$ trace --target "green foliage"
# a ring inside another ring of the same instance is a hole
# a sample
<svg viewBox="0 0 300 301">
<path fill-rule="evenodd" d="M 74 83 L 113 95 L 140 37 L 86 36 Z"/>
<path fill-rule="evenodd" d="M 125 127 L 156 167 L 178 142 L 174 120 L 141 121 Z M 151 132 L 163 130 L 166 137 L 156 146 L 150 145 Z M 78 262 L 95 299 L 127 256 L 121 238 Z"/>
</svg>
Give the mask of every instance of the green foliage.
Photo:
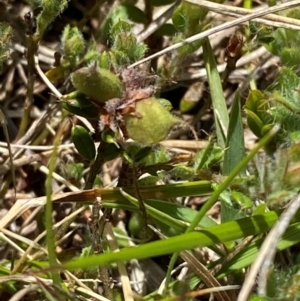
<svg viewBox="0 0 300 301">
<path fill-rule="evenodd" d="M 273 123 L 277 123 L 281 125 L 282 129 L 273 144 L 272 148 L 274 152 L 275 145 L 285 144 L 286 145 L 290 143 L 290 137 L 294 131 L 299 131 L 299 116 L 300 108 L 299 103 L 300 99 L 299 94 L 300 81 L 299 76 L 299 70 L 298 66 L 300 62 L 300 58 L 298 49 L 298 45 L 300 40 L 300 35 L 298 31 L 280 28 L 273 30 L 263 26 L 259 26 L 255 22 L 250 24 L 250 30 L 257 35 L 257 40 L 265 45 L 270 52 L 280 57 L 283 66 L 279 71 L 275 82 L 270 88 L 271 97 L 269 94 L 264 94 L 260 91 L 250 93 L 245 106 L 245 110 L 247 115 L 247 121 L 250 128 L 257 137 L 261 137 L 265 132 L 269 130 Z M 300 10 L 297 8 L 283 13 L 289 17 L 299 19 L 300 15 Z"/>
<path fill-rule="evenodd" d="M 37 25 L 36 36 L 37 34 L 38 39 L 40 39 L 44 33 L 47 27 L 67 6 L 68 2 L 67 0 L 41 0 L 39 1 L 33 1 L 33 4 L 38 4 L 38 6 L 42 8 L 42 12 L 38 15 L 36 19 Z"/>
<path fill-rule="evenodd" d="M 294 30 L 282 29 L 280 28 L 273 31 L 272 36 L 274 39 L 270 44 L 266 46 L 269 51 L 275 55 L 279 56 L 282 62 L 286 67 L 294 68 L 298 66 L 300 62 L 299 52 L 297 52 L 300 39 L 300 34 L 298 31 Z"/>
<path fill-rule="evenodd" d="M 216 62 L 214 57 L 212 48 L 207 37 L 203 41 L 203 55 L 211 94 L 211 99 L 214 111 L 214 116 L 216 124 L 216 132 L 218 145 L 223 148 L 225 148 L 226 142 L 226 136 L 228 132 L 229 119 L 229 115 L 227 109 L 226 101 L 224 95 L 220 75 L 218 71 Z"/>
<path fill-rule="evenodd" d="M 0 73 L 2 72 L 3 64 L 3 63 L 9 56 L 9 47 L 12 36 L 12 28 L 8 25 L 4 23 L 0 23 Z"/>
<path fill-rule="evenodd" d="M 198 33 L 202 31 L 207 27 L 208 23 L 205 18 L 207 14 L 208 10 L 198 5 L 193 4 L 182 1 L 176 8 L 173 13 L 172 17 L 173 27 L 167 25 L 166 29 L 171 29 L 171 32 L 167 34 L 174 35 L 173 39 L 173 43 L 181 42 L 192 35 Z M 163 76 L 169 78 L 176 78 L 177 74 L 179 73 L 181 64 L 187 57 L 189 55 L 195 52 L 202 44 L 202 40 L 198 40 L 198 41 L 191 43 L 185 45 L 176 50 L 176 54 L 163 70 L 159 70 Z M 158 30 L 158 35 L 160 31 L 164 32 L 164 28 Z"/>
<path fill-rule="evenodd" d="M 91 106 L 91 102 L 88 99 L 86 95 L 78 91 L 74 91 L 61 97 L 61 100 L 71 106 L 78 108 L 84 108 L 89 107 Z"/>
<path fill-rule="evenodd" d="M 236 191 L 232 191 L 231 194 L 232 198 L 240 205 L 242 209 L 251 209 L 253 205 L 253 201 L 248 197 L 244 194 L 240 192 Z"/>
<path fill-rule="evenodd" d="M 278 267 L 274 267 L 272 271 L 270 272 L 268 280 L 267 293 L 267 297 L 275 301 L 294 301 L 300 299 L 300 295 L 299 288 L 300 290 L 299 273 L 299 265 L 295 265 L 285 269 Z"/>
<path fill-rule="evenodd" d="M 131 32 L 131 27 L 129 23 L 120 20 L 111 27 L 110 31 L 110 35 L 112 43 L 111 51 L 112 51 L 114 55 L 119 66 L 132 63 L 137 61 L 143 57 L 147 49 L 146 45 L 143 43 L 138 43 L 136 38 Z"/>
<path fill-rule="evenodd" d="M 129 144 L 126 150 L 126 154 L 128 159 L 130 163 L 140 163 L 140 162 L 145 160 L 148 155 L 152 152 L 152 147 L 148 146 L 144 147 L 142 147 L 136 144 Z"/>
<path fill-rule="evenodd" d="M 123 152 L 121 148 L 116 145 L 117 144 L 110 143 L 105 149 L 103 152 L 103 160 L 104 162 L 112 160 L 120 156 L 122 153 Z"/>
<path fill-rule="evenodd" d="M 232 107 L 232 111 L 231 111 L 228 129 L 226 141 L 226 148 L 224 156 L 223 171 L 223 175 L 229 174 L 238 163 L 245 156 L 245 152 L 244 131 L 242 122 L 241 101 L 239 91 L 237 91 Z"/>
<path fill-rule="evenodd" d="M 117 66 L 118 66 L 116 58 L 114 52 L 113 52 L 110 50 L 106 51 L 106 50 L 100 54 L 99 61 L 99 67 L 102 68 L 110 70 L 117 70 Z"/>
<path fill-rule="evenodd" d="M 81 156 L 90 161 L 94 159 L 96 154 L 96 151 L 94 143 L 89 133 L 84 127 L 78 125 L 74 125 L 72 129 L 72 139 L 75 146 L 75 147 Z"/>
<path fill-rule="evenodd" d="M 248 126 L 259 139 L 258 144 L 245 153 L 241 103 L 243 100 L 237 92 L 232 106 L 224 97 L 224 84 L 221 80 L 212 48 L 207 39 L 186 45 L 167 57 L 160 72 L 168 77 L 176 77 L 187 58 L 202 46 L 209 87 L 217 135 L 211 135 L 206 148 L 187 154 L 178 154 L 161 146 L 159 142 L 167 138 L 173 127 L 185 123 L 171 114 L 172 106 L 170 101 L 159 96 L 159 92 L 149 84 L 155 75 L 144 67 L 133 68 L 128 65 L 136 62 L 145 56 L 147 49 L 146 44 L 139 42 L 133 31 L 134 23 L 139 23 L 145 31 L 152 20 L 153 5 L 174 4 L 176 0 L 146 1 L 145 13 L 136 6 L 137 0 L 124 0 L 115 3 L 100 27 L 87 33 L 85 24 L 79 20 L 78 27 L 66 25 L 61 36 L 62 59 L 57 59 L 54 67 L 45 74 L 64 95 L 58 99 L 62 107 L 72 114 L 85 117 L 96 130 L 93 136 L 82 126 L 74 125 L 70 133 L 78 154 L 90 162 L 77 163 L 72 161 L 59 169 L 70 182 L 78 187 L 82 184 L 83 171 L 89 166 L 87 191 L 67 195 L 89 205 L 95 197 L 101 196 L 101 211 L 107 213 L 111 209 L 129 210 L 125 217 L 131 216 L 126 227 L 134 237 L 143 238 L 145 218 L 166 238 L 159 241 L 141 242 L 134 248 L 130 247 L 128 235 L 125 230 L 114 229 L 122 238 L 117 241 L 125 248 L 117 252 L 110 252 L 105 241 L 104 254 L 92 254 L 92 246 L 83 249 L 81 257 L 57 266 L 55 260 L 43 266 L 51 266 L 52 271 L 81 268 L 96 279 L 102 266 L 115 267 L 115 262 L 173 253 L 167 276 L 167 291 L 165 297 L 173 291 L 176 299 L 182 292 L 183 282 L 168 283 L 178 252 L 205 246 L 214 250 L 220 257 L 219 263 L 223 264 L 216 277 L 232 279 L 245 268 L 252 264 L 263 241 L 263 236 L 277 221 L 282 211 L 265 211 L 285 206 L 299 191 L 300 139 L 299 55 L 297 49 L 300 37 L 298 32 L 259 26 L 254 22 L 250 24 L 252 33 L 256 35 L 252 42 L 265 43 L 269 50 L 280 57 L 282 64 L 274 84 L 267 91 L 251 90 L 244 106 Z M 172 43 L 183 40 L 208 28 L 207 10 L 198 5 L 180 1 L 172 16 L 173 24 L 163 24 L 146 42 L 150 47 L 153 36 L 160 43 L 161 36 L 169 36 Z M 67 1 L 35 1 L 42 8 L 37 20 L 36 47 L 46 28 L 65 7 Z M 119 180 L 127 179 L 129 183 L 112 189 L 104 187 L 106 180 L 99 171 L 104 163 L 118 157 L 124 161 Z M 270 289 L 268 293 L 271 299 L 287 295 L 295 288 L 298 292 L 297 271 L 281 277 L 279 271 L 274 268 L 276 288 L 283 284 L 280 292 Z M 281 251 L 299 242 L 299 223 L 294 223 L 277 246 Z M 11 29 L 5 25 L 0 26 L 0 63 L 7 58 Z M 236 255 L 227 260 L 226 253 L 248 235 L 260 235 Z M 221 201 L 221 225 L 205 215 L 217 201 Z M 199 275 L 190 273 L 186 278 L 186 287 L 192 291 L 201 281 Z M 192 197 L 193 207 L 180 205 L 177 198 Z M 48 204 L 52 203 L 51 194 L 52 180 L 48 176 Z M 259 152 L 263 146 L 268 151 L 263 164 Z M 87 17 L 102 5 L 102 1 L 96 1 L 97 5 L 87 12 Z M 93 240 L 101 231 L 90 227 Z M 299 17 L 299 10 L 295 9 L 289 16 Z M 85 42 L 81 28 L 87 37 L 91 34 L 93 38 Z M 2 274 L 8 275 L 11 270 L 2 268 Z M 52 219 L 52 210 L 48 209 L 48 221 Z M 26 262 L 24 272 L 28 271 L 31 262 Z M 206 202 L 199 204 L 199 198 L 208 198 Z M 146 215 L 140 216 L 143 203 Z M 264 204 L 255 208 L 257 199 Z M 272 127 L 277 123 L 281 125 L 281 130 Z M 96 151 L 94 138 L 100 144 Z M 54 251 L 54 240 L 48 243 Z M 248 164 L 257 156 L 255 164 Z M 54 115 L 58 118 L 68 113 Z M 101 243 L 104 237 L 97 237 Z M 14 282 L 11 288 L 15 293 Z"/>
<path fill-rule="evenodd" d="M 133 213 L 130 218 L 128 225 L 128 228 L 130 232 L 130 234 L 138 238 L 143 238 L 142 234 L 143 228 L 143 219 L 142 215 L 137 213 Z M 148 229 L 147 237 L 151 237 L 153 235 L 151 230 L 148 227 L 147 231 Z"/>
<path fill-rule="evenodd" d="M 200 32 L 203 26 L 201 23 L 204 19 L 208 11 L 207 9 L 195 4 L 184 2 L 182 2 L 176 9 L 173 14 L 172 18 L 173 24 L 179 32 L 182 32 L 185 37 L 187 37 Z"/>
<path fill-rule="evenodd" d="M 298 90 L 300 85 L 300 80 L 297 74 L 291 69 L 286 67 L 282 67 L 278 74 L 278 78 L 276 83 L 273 87 L 271 96 L 260 91 L 256 90 L 252 90 L 249 94 L 244 108 L 246 113 L 248 126 L 257 137 L 261 137 L 271 128 L 274 123 L 280 124 L 282 129 L 276 138 L 272 143 L 271 148 L 274 150 L 275 145 L 286 144 L 290 144 L 290 136 L 294 132 L 299 131 L 300 114 L 299 116 L 300 108 L 299 103 L 300 99 Z"/>
<path fill-rule="evenodd" d="M 77 181 L 80 181 L 81 178 L 82 180 L 84 168 L 84 164 L 82 163 L 69 163 L 64 166 L 64 170 L 66 175 L 66 178 Z"/>
<path fill-rule="evenodd" d="M 151 165 L 153 165 L 166 162 L 170 160 L 170 155 L 168 151 L 164 148 L 160 146 L 158 147 L 152 148 L 152 152 L 145 158 L 145 164 L 146 166 Z"/>
<path fill-rule="evenodd" d="M 159 28 L 158 29 L 155 34 L 158 36 L 168 36 L 172 37 L 176 35 L 177 31 L 178 32 L 173 24 L 167 23 L 165 24 L 164 24 Z"/>
<path fill-rule="evenodd" d="M 214 139 L 210 138 L 208 146 L 204 149 L 203 149 L 196 153 L 194 167 L 195 171 L 198 171 L 202 169 L 207 169 L 213 166 L 219 162 L 222 158 L 224 154 L 224 151 L 219 147 L 214 144 Z"/>
<path fill-rule="evenodd" d="M 117 6 L 112 10 L 111 10 L 107 17 L 104 21 L 101 26 L 102 32 L 102 39 L 105 44 L 109 41 L 113 41 L 113 35 L 111 34 L 111 30 L 117 23 L 122 22 L 129 24 L 128 22 L 131 20 L 134 22 L 141 23 L 146 23 L 147 19 L 143 11 L 140 10 L 140 9 L 133 5 L 129 4 L 122 4 Z"/>
<path fill-rule="evenodd" d="M 269 102 L 267 97 L 261 91 L 257 90 L 251 90 L 249 94 L 244 108 L 247 116 L 247 122 L 249 127 L 255 135 L 259 138 L 263 136 L 264 128 L 266 126 L 272 125 L 274 122 L 274 120 L 269 112 Z"/>
<path fill-rule="evenodd" d="M 84 40 L 82 34 L 78 29 L 77 27 L 73 27 L 73 28 L 69 25 L 68 25 L 64 28 L 63 33 L 61 39 L 62 47 L 64 55 L 64 59 L 65 59 L 71 63 L 71 65 L 75 65 L 79 55 L 83 53 L 85 46 Z"/>
</svg>

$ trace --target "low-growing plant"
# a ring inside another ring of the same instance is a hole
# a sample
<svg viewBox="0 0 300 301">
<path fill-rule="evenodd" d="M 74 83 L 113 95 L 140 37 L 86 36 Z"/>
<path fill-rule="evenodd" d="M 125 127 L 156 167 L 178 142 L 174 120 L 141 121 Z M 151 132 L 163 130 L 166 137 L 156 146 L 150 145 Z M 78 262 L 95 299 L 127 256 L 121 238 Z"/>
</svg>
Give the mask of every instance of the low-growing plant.
<svg viewBox="0 0 300 301">
<path fill-rule="evenodd" d="M 285 208 L 297 202 L 300 182 L 298 178 L 299 154 L 299 79 L 297 43 L 300 33 L 293 29 L 272 27 L 260 24 L 261 18 L 233 33 L 224 48 L 227 60 L 224 76 L 220 76 L 214 51 L 209 38 L 194 39 L 190 44 L 186 42 L 192 37 L 209 30 L 212 25 L 210 9 L 192 1 L 140 1 L 119 1 L 112 4 L 99 0 L 94 2 L 77 22 L 65 24 L 61 31 L 58 50 L 52 59 L 55 64 L 42 70 L 37 57 L 53 22 L 60 18 L 70 3 L 60 0 L 28 1 L 37 12 L 25 14 L 26 55 L 27 69 L 25 109 L 14 144 L 10 145 L 5 116 L 1 111 L 0 119 L 10 151 L 0 173 L 3 178 L 0 194 L 3 199 L 13 185 L 17 200 L 0 222 L 3 241 L 19 252 L 15 256 L 3 255 L 0 276 L 1 298 L 11 298 L 29 287 L 20 284 L 24 279 L 34 285 L 32 296 L 37 300 L 84 300 L 145 299 L 192 299 L 208 292 L 218 300 L 243 300 L 240 293 L 223 291 L 221 284 L 242 286 L 247 274 L 244 270 L 252 265 L 263 247 L 265 235 L 281 221 L 286 213 Z M 163 142 L 180 130 L 191 129 L 196 139 L 195 129 L 184 118 L 184 113 L 195 110 L 198 104 L 187 104 L 189 95 L 179 99 L 182 112 L 173 111 L 174 100 L 161 92 L 173 82 L 179 81 L 186 62 L 195 57 L 201 47 L 209 93 L 204 112 L 213 116 L 213 123 L 204 147 L 188 153 L 168 149 Z M 274 264 L 251 300 L 298 300 L 298 267 L 292 247 L 298 245 L 299 217 L 298 206 L 293 213 L 294 217 L 286 226 L 284 235 L 273 242 L 279 251 Z M 241 56 L 261 45 L 280 59 L 280 66 L 267 89 L 253 88 L 246 95 L 228 82 Z M 33 155 L 25 162 L 39 161 L 37 168 L 48 175 L 44 185 L 44 196 L 33 197 L 24 204 L 18 193 L 22 186 L 21 175 L 15 170 L 24 164 L 18 161 L 21 153 L 14 149 L 15 145 L 38 145 L 44 143 L 53 143 L 52 151 Z M 28 209 L 45 204 L 45 212 L 37 218 L 37 239 L 30 240 L 20 231 L 16 235 L 5 228 Z M 36 71 L 52 93 L 46 113 L 33 124 L 31 118 L 37 79 Z M 5 73 L 14 40 L 12 26 L 0 22 L 0 68 Z M 163 36 L 170 45 L 182 45 L 165 58 L 163 65 L 153 60 L 151 66 L 140 62 L 154 51 L 153 46 L 156 42 L 162 47 Z M 65 252 L 67 235 L 80 229 L 80 252 Z M 161 24 L 153 18 L 160 5 L 168 5 L 170 23 Z M 298 7 L 283 12 L 280 20 L 297 24 L 300 15 Z M 118 178 L 112 188 L 107 187 L 107 168 L 113 164 L 119 168 Z M 257 137 L 257 143 L 249 149 L 245 148 L 245 126 Z M 88 225 L 73 226 L 82 210 L 90 215 Z M 167 263 L 158 268 L 153 260 L 143 269 L 142 260 L 159 256 Z M 58 204 L 72 203 L 67 215 L 61 222 Z M 189 266 L 188 274 L 175 278 L 183 261 Z M 219 202 L 218 221 L 206 215 Z M 148 292 L 134 275 L 138 271 L 142 273 L 148 288 Z M 103 17 L 94 27 L 89 22 L 97 11 Z M 152 285 L 159 270 L 163 275 L 160 285 Z M 231 103 L 225 97 L 226 89 L 233 90 Z M 65 192 L 55 191 L 57 182 L 63 183 Z M 152 34 L 141 40 L 155 24 L 160 24 Z M 119 273 L 122 292 L 116 285 L 116 269 Z M 193 198 L 194 205 L 186 206 L 185 198 Z M 73 145 L 63 152 L 63 148 L 70 138 Z M 222 7 L 223 1 L 215 1 Z M 141 295 L 136 297 L 133 291 Z"/>
</svg>

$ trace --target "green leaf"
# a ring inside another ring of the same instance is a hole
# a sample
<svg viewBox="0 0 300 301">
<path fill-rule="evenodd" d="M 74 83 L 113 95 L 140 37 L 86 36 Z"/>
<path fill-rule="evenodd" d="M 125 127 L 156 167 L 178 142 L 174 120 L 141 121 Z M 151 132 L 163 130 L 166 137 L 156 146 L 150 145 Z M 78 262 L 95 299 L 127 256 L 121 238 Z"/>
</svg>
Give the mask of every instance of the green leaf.
<svg viewBox="0 0 300 301">
<path fill-rule="evenodd" d="M 221 148 L 225 148 L 226 142 L 226 134 L 228 133 L 229 117 L 225 98 L 224 97 L 222 85 L 220 77 L 215 60 L 213 52 L 209 41 L 206 37 L 203 41 L 203 56 L 209 84 L 212 102 L 216 127 L 217 138 L 218 144 Z"/>
<path fill-rule="evenodd" d="M 247 123 L 252 132 L 259 138 L 261 137 L 261 131 L 263 127 L 263 123 L 259 117 L 253 112 L 247 109 L 245 109 L 245 111 L 247 115 Z"/>
<path fill-rule="evenodd" d="M 185 37 L 187 37 L 200 32 L 201 30 L 202 24 L 201 24 L 208 11 L 207 9 L 195 4 L 185 2 L 181 2 L 181 4 L 177 7 L 173 13 L 172 18 L 173 23 L 176 29 L 181 32 L 184 33 Z"/>
<path fill-rule="evenodd" d="M 265 125 L 269 125 L 274 123 L 274 119 L 269 112 L 269 103 L 265 94 L 258 90 L 251 90 L 246 101 L 245 106 L 245 111 L 247 115 L 247 121 L 248 125 L 251 130 L 257 137 L 261 138 L 263 135 L 262 131 Z"/>
<path fill-rule="evenodd" d="M 300 64 L 300 60 L 299 49 L 297 48 L 284 48 L 281 53 L 280 56 L 282 64 L 288 67 L 294 68 L 296 67 Z"/>
<path fill-rule="evenodd" d="M 204 168 L 208 168 L 212 166 L 218 162 L 223 158 L 224 151 L 219 147 L 214 144 L 214 138 L 211 136 L 209 140 L 208 144 L 206 148 L 199 151 L 196 155 L 194 161 L 195 161 L 194 166 L 195 171 L 198 171 Z"/>
<path fill-rule="evenodd" d="M 236 191 L 232 191 L 231 194 L 234 200 L 240 205 L 242 209 L 248 209 L 252 208 L 253 204 L 253 201 L 248 197 L 244 194 L 240 192 Z"/>
<path fill-rule="evenodd" d="M 224 156 L 223 171 L 223 175 L 229 174 L 238 163 L 245 157 L 244 138 L 244 133 L 242 121 L 241 110 L 241 104 L 240 106 L 241 101 L 239 91 L 237 91 L 235 97 L 232 107 L 229 123 L 226 142 L 226 148 Z M 244 175 L 245 170 L 240 172 Z"/>
<path fill-rule="evenodd" d="M 66 102 L 68 104 L 73 107 L 80 108 L 92 107 L 92 104 L 88 99 L 85 94 L 82 93 L 78 91 L 74 91 L 61 97 L 61 100 Z"/>
<path fill-rule="evenodd" d="M 73 142 L 77 150 L 81 156 L 90 161 L 94 159 L 96 154 L 96 151 L 94 142 L 89 133 L 84 127 L 78 125 L 74 125 L 72 129 L 72 133 L 71 134 Z"/>
<path fill-rule="evenodd" d="M 168 36 L 172 37 L 173 36 L 178 32 L 173 24 L 167 23 L 164 24 L 156 30 L 155 35 L 160 36 Z"/>
<path fill-rule="evenodd" d="M 36 21 L 37 25 L 36 34 L 39 40 L 41 38 L 45 31 L 47 27 L 67 6 L 68 2 L 67 0 L 41 0 L 43 1 L 38 1 L 39 5 L 42 9 L 41 13 L 37 16 Z"/>
<path fill-rule="evenodd" d="M 134 156 L 134 158 L 133 158 L 136 163 L 140 162 L 146 158 L 151 152 L 152 151 L 152 147 L 146 146 L 147 147 L 143 147 L 138 150 Z"/>
<path fill-rule="evenodd" d="M 109 143 L 105 148 L 103 152 L 103 156 L 104 162 L 106 162 L 112 160 L 116 158 L 122 154 L 123 150 L 120 148 L 114 143 Z"/>
<path fill-rule="evenodd" d="M 99 117 L 99 109 L 92 104 L 90 106 L 86 107 L 78 107 L 77 103 L 76 106 L 73 106 L 68 103 L 64 101 L 61 104 L 63 109 L 64 109 L 73 114 L 84 117 L 90 119 L 94 119 Z"/>
<path fill-rule="evenodd" d="M 99 67 L 102 68 L 110 70 L 115 69 L 117 69 L 117 62 L 114 52 L 110 50 L 106 51 L 106 50 L 101 53 L 101 54 L 98 61 L 99 61 Z"/>
</svg>

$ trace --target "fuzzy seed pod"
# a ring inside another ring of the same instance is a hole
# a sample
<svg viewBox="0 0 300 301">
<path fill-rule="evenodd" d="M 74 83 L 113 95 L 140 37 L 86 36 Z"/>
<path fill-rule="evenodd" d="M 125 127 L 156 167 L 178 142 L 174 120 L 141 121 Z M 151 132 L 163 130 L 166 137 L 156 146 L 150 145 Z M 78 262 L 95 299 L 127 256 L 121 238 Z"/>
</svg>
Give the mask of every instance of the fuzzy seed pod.
<svg viewBox="0 0 300 301">
<path fill-rule="evenodd" d="M 168 135 L 171 129 L 174 125 L 182 122 L 181 120 L 175 117 L 171 114 L 154 98 L 149 98 L 136 102 L 136 116 L 128 115 L 124 115 L 124 121 L 127 132 L 130 138 L 134 140 L 139 143 L 145 144 L 147 145 L 157 143 L 165 139 Z"/>
<path fill-rule="evenodd" d="M 114 74 L 108 70 L 100 68 L 94 64 L 88 67 L 84 67 L 75 71 L 72 75 L 72 82 L 76 89 L 88 96 L 92 98 L 96 102 L 102 103 L 113 98 L 122 98 L 124 91 L 124 87 L 122 83 L 118 77 Z"/>
</svg>

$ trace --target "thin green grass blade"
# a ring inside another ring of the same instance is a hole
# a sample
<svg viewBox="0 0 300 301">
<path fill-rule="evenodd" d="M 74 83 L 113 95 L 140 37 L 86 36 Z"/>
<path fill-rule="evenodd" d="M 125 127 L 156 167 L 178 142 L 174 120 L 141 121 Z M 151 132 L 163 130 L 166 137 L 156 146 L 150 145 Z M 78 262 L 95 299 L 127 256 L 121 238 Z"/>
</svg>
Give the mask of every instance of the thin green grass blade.
<svg viewBox="0 0 300 301">
<path fill-rule="evenodd" d="M 251 235 L 257 235 L 270 230 L 277 220 L 281 212 L 270 211 L 262 215 L 258 215 L 229 222 L 209 228 L 209 230 L 203 230 L 196 232 L 187 233 L 163 240 L 148 243 L 134 247 L 124 248 L 118 252 L 95 255 L 88 257 L 69 261 L 60 265 L 52 266 L 53 269 L 58 270 L 66 269 L 71 270 L 78 269 L 82 269 L 94 266 L 109 264 L 120 261 L 126 261 L 134 258 L 136 259 L 140 259 L 163 255 L 170 254 L 199 247 L 210 246 L 219 243 L 224 243 L 228 241 L 236 240 Z M 294 220 L 299 219 L 300 213 L 297 213 Z M 46 262 L 44 266 L 48 266 Z"/>
<path fill-rule="evenodd" d="M 198 212 L 192 209 L 175 203 L 171 203 L 167 201 L 155 200 L 145 200 L 145 204 L 156 209 L 157 210 L 177 220 L 189 223 L 194 219 Z M 114 208 L 122 209 L 136 212 L 140 212 L 139 208 L 135 206 L 129 202 L 116 200 L 116 202 L 109 202 L 103 201 L 103 207 Z M 212 219 L 205 215 L 202 220 L 199 222 L 198 226 L 203 228 L 207 228 L 218 224 Z"/>
<path fill-rule="evenodd" d="M 57 262 L 56 251 L 55 241 L 55 237 L 53 227 L 53 217 L 52 219 L 53 206 L 51 197 L 52 195 L 52 189 L 53 173 L 56 167 L 57 152 L 57 148 L 59 144 L 61 136 L 61 131 L 57 133 L 57 134 L 54 140 L 54 148 L 49 161 L 49 172 L 45 184 L 46 196 L 45 217 L 46 237 L 48 254 L 49 258 L 49 263 L 54 266 Z M 60 274 L 54 271 L 51 275 L 54 284 L 60 287 L 61 281 Z"/>
<path fill-rule="evenodd" d="M 221 270 L 217 273 L 217 278 L 223 278 L 229 274 L 247 267 L 252 264 L 256 257 L 259 251 L 260 247 L 264 240 L 264 238 L 261 238 L 251 243 L 244 249 L 223 266 Z M 281 251 L 290 247 L 300 242 L 300 238 L 299 234 L 300 228 L 300 223 L 297 223 L 290 226 L 280 240 L 277 246 L 277 250 Z"/>
<path fill-rule="evenodd" d="M 232 107 L 229 124 L 226 143 L 226 148 L 224 156 L 223 170 L 223 174 L 228 175 L 241 160 L 245 157 L 244 137 L 244 133 L 241 113 L 240 94 L 237 90 L 235 97 Z M 230 199 L 229 201 L 221 200 L 221 219 L 223 223 L 230 220 L 239 218 L 241 214 L 240 210 L 234 207 Z M 240 170 L 240 174 L 245 174 L 245 169 Z"/>
<path fill-rule="evenodd" d="M 216 127 L 217 140 L 220 147 L 224 149 L 226 144 L 226 135 L 228 131 L 229 119 L 227 108 L 226 101 L 223 94 L 223 90 L 220 76 L 217 67 L 212 49 L 208 37 L 203 40 L 203 56 L 205 64 L 206 71 L 211 94 L 211 98 L 214 111 L 214 116 Z"/>
<path fill-rule="evenodd" d="M 232 107 L 227 135 L 226 144 L 226 148 L 224 156 L 223 171 L 223 175 L 228 175 L 234 168 L 245 156 L 244 137 L 244 133 L 242 121 L 241 110 L 241 105 L 240 94 L 237 90 L 235 97 Z M 241 170 L 240 173 L 245 174 L 245 170 Z"/>
</svg>

